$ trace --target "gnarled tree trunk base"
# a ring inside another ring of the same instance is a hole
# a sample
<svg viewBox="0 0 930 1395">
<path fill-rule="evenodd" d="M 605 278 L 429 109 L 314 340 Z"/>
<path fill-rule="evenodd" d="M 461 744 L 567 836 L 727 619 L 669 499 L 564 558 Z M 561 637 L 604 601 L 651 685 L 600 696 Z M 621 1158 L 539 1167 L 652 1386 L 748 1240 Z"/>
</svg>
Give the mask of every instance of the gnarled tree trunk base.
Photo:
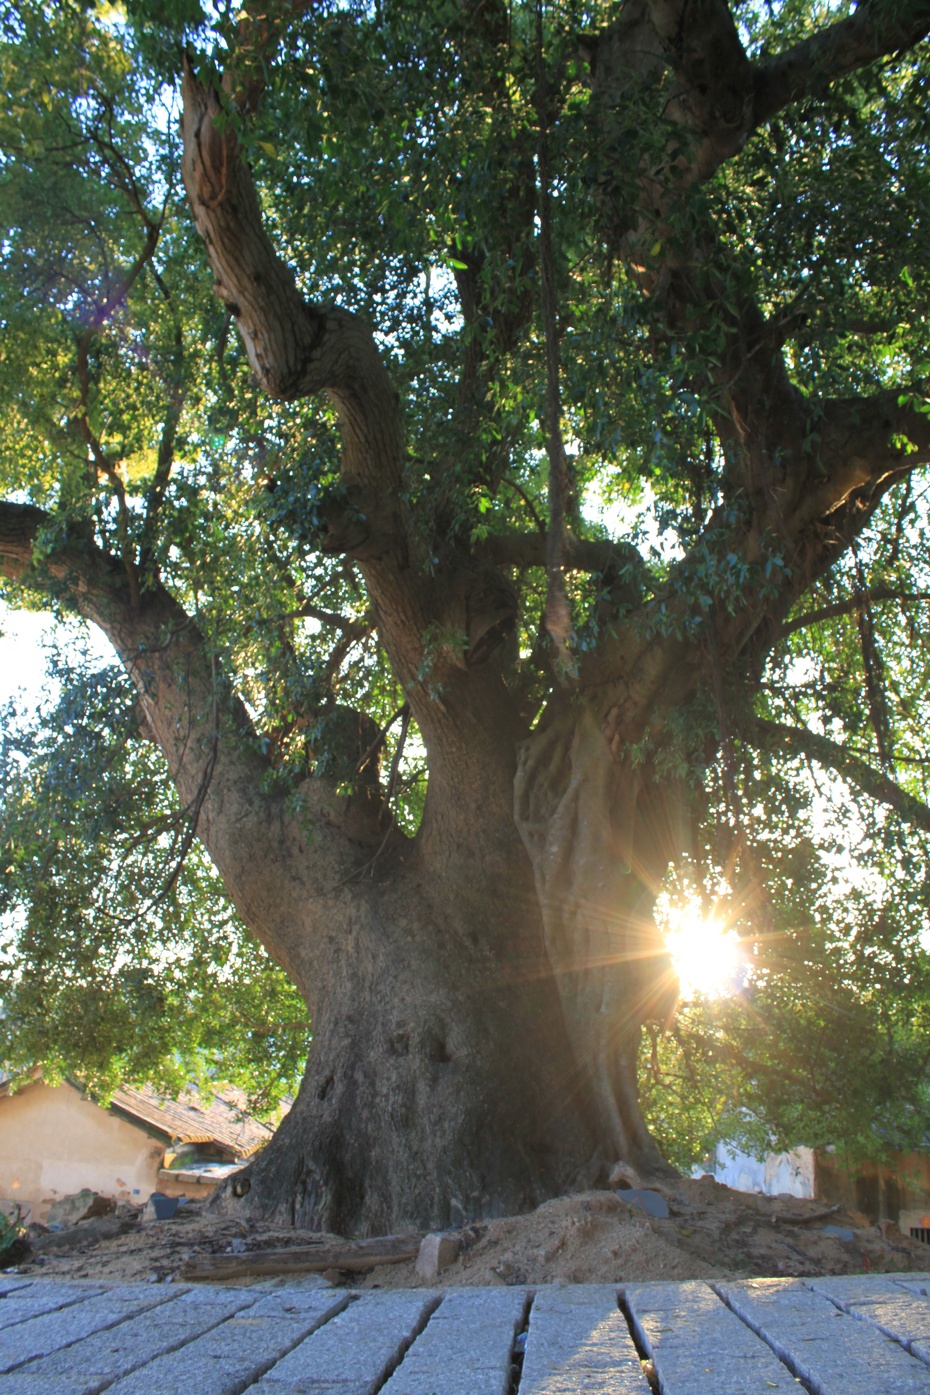
<svg viewBox="0 0 930 1395">
<path fill-rule="evenodd" d="M 263 1152 L 216 1199 L 223 1209 L 297 1227 L 360 1236 L 458 1224 L 467 1219 L 518 1213 L 608 1170 L 612 1158 L 599 1157 L 587 1082 L 574 1070 L 553 979 L 544 959 L 530 887 L 498 888 L 463 907 L 460 898 L 441 910 L 413 876 L 372 888 L 366 914 L 332 926 L 332 955 L 316 972 L 316 992 L 306 985 L 313 1008 L 314 1039 L 303 1083 L 291 1111 Z"/>
</svg>

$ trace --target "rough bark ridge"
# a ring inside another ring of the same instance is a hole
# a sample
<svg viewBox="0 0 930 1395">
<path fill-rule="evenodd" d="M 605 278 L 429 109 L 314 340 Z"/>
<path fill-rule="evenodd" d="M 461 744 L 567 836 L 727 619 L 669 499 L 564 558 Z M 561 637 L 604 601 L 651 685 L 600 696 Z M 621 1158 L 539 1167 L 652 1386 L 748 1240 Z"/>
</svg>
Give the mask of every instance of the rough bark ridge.
<svg viewBox="0 0 930 1395">
<path fill-rule="evenodd" d="M 314 1044 L 299 1099 L 274 1142 L 227 1197 L 227 1205 L 358 1235 L 523 1208 L 622 1157 L 650 1175 L 665 1169 L 636 1104 L 636 1051 L 643 1023 L 667 1018 L 675 991 L 650 913 L 667 862 L 682 852 L 685 798 L 651 763 L 685 702 L 756 678 L 793 602 L 854 540 L 894 482 L 930 458 L 930 421 L 895 391 L 857 399 L 811 401 L 791 384 L 781 334 L 746 291 L 724 297 L 728 255 L 694 190 L 783 106 L 930 32 L 926 3 L 877 0 L 771 60 L 751 63 L 725 0 L 629 0 L 608 27 L 585 41 L 591 64 L 590 141 L 625 151 L 599 190 L 598 236 L 651 300 L 658 343 L 712 320 L 721 349 L 702 382 L 724 460 L 723 500 L 693 551 L 645 602 L 619 588 L 596 647 L 562 665 L 560 692 L 532 730 L 501 659 L 518 617 L 507 568 L 545 564 L 545 531 L 427 543 L 407 504 L 403 412 L 370 329 L 354 315 L 307 301 L 268 237 L 234 122 L 217 119 L 226 101 L 245 119 L 262 91 L 261 64 L 215 91 L 187 65 L 183 85 L 184 182 L 194 219 L 262 390 L 280 400 L 327 392 L 339 413 L 347 518 L 333 519 L 325 547 L 348 556 L 363 576 L 379 635 L 428 751 L 429 785 L 422 827 L 412 841 L 393 829 L 376 779 L 347 796 L 333 773 L 304 781 L 299 820 L 281 796 L 263 792 L 269 765 L 209 639 L 156 581 L 139 593 L 136 570 L 103 554 L 87 532 L 31 557 L 48 516 L 24 505 L 0 506 L 0 565 L 7 574 L 64 597 L 107 632 L 138 689 L 148 725 L 240 914 L 303 991 L 314 1022 Z M 738 603 L 699 604 L 691 578 L 697 556 L 736 559 L 749 577 Z M 615 575 L 636 553 L 564 535 L 557 565 Z M 465 357 L 460 424 L 467 429 L 482 410 L 487 368 L 478 334 Z M 468 324 L 493 324 L 474 257 L 456 274 Z M 532 162 L 514 160 L 513 219 L 533 246 Z M 500 49 L 509 31 L 505 7 L 474 6 L 477 32 Z M 512 343 L 533 317 L 532 295 L 510 301 L 501 342 Z M 782 736 L 769 724 L 740 733 L 767 743 Z M 482 477 L 500 482 L 503 442 Z M 505 100 L 496 66 L 487 100 Z M 464 634 L 464 646 L 434 641 L 442 633 Z"/>
<path fill-rule="evenodd" d="M 615 763 L 591 708 L 568 711 L 522 747 L 515 785 L 516 821 L 532 863 L 545 933 L 547 957 L 557 984 L 576 1066 L 593 1088 L 599 1142 L 606 1157 L 626 1159 L 645 1175 L 662 1172 L 666 1168 L 644 1123 L 636 1096 L 636 1065 L 641 1025 L 647 1021 L 665 1022 L 672 1013 L 678 989 L 651 912 L 666 865 L 682 850 L 647 815 L 648 804 L 655 804 L 658 791 L 630 761 Z"/>
</svg>

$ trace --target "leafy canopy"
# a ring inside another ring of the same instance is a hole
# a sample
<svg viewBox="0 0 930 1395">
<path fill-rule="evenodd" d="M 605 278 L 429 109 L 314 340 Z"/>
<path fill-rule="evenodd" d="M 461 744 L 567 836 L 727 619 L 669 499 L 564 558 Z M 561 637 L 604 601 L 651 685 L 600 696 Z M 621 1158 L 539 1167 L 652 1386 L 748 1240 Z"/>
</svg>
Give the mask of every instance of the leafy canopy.
<svg viewBox="0 0 930 1395">
<path fill-rule="evenodd" d="M 218 75 L 235 52 L 239 71 L 264 88 L 254 120 L 229 112 L 255 173 L 268 232 L 310 298 L 355 310 L 372 324 L 404 407 L 410 461 L 404 487 L 435 563 L 450 538 L 473 544 L 508 530 L 543 534 L 549 518 L 538 242 L 539 54 L 535 11 L 514 4 L 501 27 L 458 4 L 320 3 L 295 16 L 277 50 L 253 46 L 238 14 L 188 1 L 120 5 L 28 2 L 0 10 L 0 225 L 0 488 L 49 512 L 38 553 L 90 537 L 125 565 L 137 588 L 160 581 L 196 620 L 219 667 L 243 698 L 280 790 L 297 801 L 304 776 L 338 762 L 339 712 L 360 707 L 386 732 L 380 754 L 398 819 L 412 833 L 420 816 L 427 772 L 355 564 L 320 545 L 334 515 L 353 512 L 339 479 L 335 417 L 327 402 L 272 403 L 257 390 L 229 311 L 216 299 L 180 186 L 177 87 L 183 50 Z M 926 1106 L 927 949 L 926 839 L 905 799 L 891 813 L 823 771 L 847 752 L 925 802 L 927 496 L 919 475 L 890 491 L 850 554 L 809 589 L 772 651 L 760 683 L 723 695 L 736 735 L 721 744 L 721 701 L 694 701 L 670 731 L 663 761 L 696 792 L 694 857 L 676 873 L 681 890 L 727 906 L 747 943 L 753 973 L 740 997 L 683 1008 L 670 1035 L 646 1042 L 643 1075 L 650 1118 L 670 1155 L 689 1160 L 719 1131 L 872 1147 L 864 1121 L 881 1116 L 889 1142 L 919 1137 Z M 668 137 L 650 102 L 630 96 L 605 139 L 593 144 L 586 38 L 613 15 L 607 5 L 550 4 L 543 16 L 564 438 L 572 467 L 571 527 L 578 540 L 621 539 L 626 608 L 662 596 L 649 624 L 687 632 L 716 607 L 736 612 L 749 584 L 776 583 L 792 562 L 776 541 L 756 565 L 723 547 L 731 507 L 707 369 L 722 361 L 727 314 L 747 292 L 783 331 L 791 380 L 806 397 L 843 396 L 926 380 L 930 286 L 930 167 L 927 160 L 928 59 L 923 47 L 861 69 L 782 110 L 681 204 L 666 234 L 683 245 L 709 219 L 718 230 L 712 265 L 720 312 L 674 333 L 657 316 L 641 276 L 599 232 L 621 199 L 625 149 L 665 159 Z M 37 1058 L 106 1087 L 120 1078 L 172 1081 L 215 1067 L 267 1094 L 293 1080 L 307 1033 L 301 1003 L 234 914 L 195 841 L 124 676 L 79 656 L 59 662 L 53 693 L 34 716 L 8 714 L 3 742 L 0 1055 L 18 1068 Z M 546 577 L 535 563 L 510 569 L 521 613 L 511 679 L 535 715 L 551 691 L 540 630 Z M 781 52 L 852 8 L 793 2 L 735 7 L 749 56 Z M 619 578 L 595 569 L 568 575 L 577 654 L 595 648 L 623 611 L 600 604 Z M 801 728 L 825 738 L 818 749 L 743 740 L 747 714 L 774 728 Z M 10 605 L 68 604 L 59 596 L 4 582 Z M 423 681 L 433 652 L 465 644 L 458 633 L 424 635 Z M 658 267 L 670 250 L 658 241 L 645 252 Z"/>
</svg>

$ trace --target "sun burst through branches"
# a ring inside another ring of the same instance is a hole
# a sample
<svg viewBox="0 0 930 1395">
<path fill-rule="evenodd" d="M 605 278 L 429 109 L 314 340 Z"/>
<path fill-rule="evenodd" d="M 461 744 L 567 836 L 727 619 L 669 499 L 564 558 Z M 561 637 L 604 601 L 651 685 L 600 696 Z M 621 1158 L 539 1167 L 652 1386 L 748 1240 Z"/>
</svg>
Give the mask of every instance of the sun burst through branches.
<svg viewBox="0 0 930 1395">
<path fill-rule="evenodd" d="M 699 906 L 693 904 L 669 909 L 666 920 L 665 941 L 680 983 L 680 995 L 682 999 L 725 997 L 737 991 L 745 981 L 747 965 L 740 938 L 734 930 L 713 916 L 706 916 Z"/>
</svg>

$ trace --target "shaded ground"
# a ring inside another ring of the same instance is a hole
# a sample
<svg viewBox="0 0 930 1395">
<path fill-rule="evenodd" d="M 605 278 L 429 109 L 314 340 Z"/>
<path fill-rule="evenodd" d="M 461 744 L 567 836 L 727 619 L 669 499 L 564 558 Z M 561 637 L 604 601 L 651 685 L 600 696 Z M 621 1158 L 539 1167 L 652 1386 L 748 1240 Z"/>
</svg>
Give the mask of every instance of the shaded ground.
<svg viewBox="0 0 930 1395">
<path fill-rule="evenodd" d="M 461 1232 L 460 1257 L 440 1274 L 439 1284 L 482 1285 L 670 1280 L 924 1270 L 930 1267 L 928 1247 L 905 1238 L 894 1228 L 869 1226 L 862 1215 L 827 1210 L 822 1203 L 789 1198 L 773 1199 L 733 1191 L 710 1180 L 685 1180 L 661 1189 L 669 1211 L 668 1219 L 649 1217 L 611 1191 L 594 1191 L 550 1201 L 529 1215 L 477 1223 Z M 320 1236 L 289 1230 L 275 1230 L 230 1218 L 200 1202 L 187 1204 L 169 1221 L 144 1221 L 129 1208 L 50 1235 L 32 1227 L 30 1251 L 21 1257 L 16 1271 L 37 1277 L 165 1281 L 180 1277 L 184 1265 L 212 1254 L 248 1254 L 269 1249 L 304 1246 Z M 354 1288 L 411 1286 L 423 1283 L 411 1261 L 377 1268 L 369 1274 L 327 1273 L 330 1282 L 350 1282 Z"/>
</svg>

